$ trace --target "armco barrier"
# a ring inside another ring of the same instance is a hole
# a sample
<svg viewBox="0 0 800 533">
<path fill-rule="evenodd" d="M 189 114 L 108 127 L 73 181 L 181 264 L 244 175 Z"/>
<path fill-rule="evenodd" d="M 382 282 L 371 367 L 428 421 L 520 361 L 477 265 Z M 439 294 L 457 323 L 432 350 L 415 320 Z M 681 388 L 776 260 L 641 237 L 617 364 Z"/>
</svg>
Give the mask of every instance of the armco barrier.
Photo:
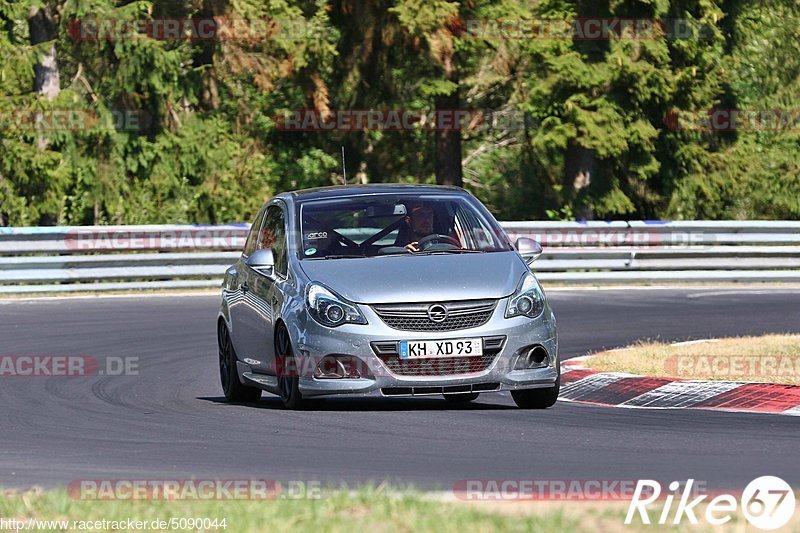
<svg viewBox="0 0 800 533">
<path fill-rule="evenodd" d="M 580 284 L 689 282 L 800 282 L 800 221 L 691 221 L 669 222 L 630 221 L 594 222 L 503 222 L 503 226 L 511 238 L 530 237 L 542 243 L 545 251 L 533 267 L 542 282 Z M 245 224 L 210 226 L 169 225 L 147 226 L 37 227 L 0 228 L 0 293 L 96 291 L 154 288 L 202 288 L 217 287 L 226 268 L 235 262 L 244 244 L 249 226 Z"/>
</svg>

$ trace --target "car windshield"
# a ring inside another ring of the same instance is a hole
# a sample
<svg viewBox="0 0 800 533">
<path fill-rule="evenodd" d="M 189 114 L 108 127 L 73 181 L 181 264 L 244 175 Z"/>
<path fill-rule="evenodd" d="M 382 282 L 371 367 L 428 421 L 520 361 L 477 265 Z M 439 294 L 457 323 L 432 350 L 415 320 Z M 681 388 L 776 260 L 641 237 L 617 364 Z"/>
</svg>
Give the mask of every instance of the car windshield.
<svg viewBox="0 0 800 533">
<path fill-rule="evenodd" d="M 302 259 L 324 259 L 366 257 L 389 255 L 421 255 L 496 252 L 513 250 L 506 235 L 491 217 L 487 217 L 467 197 L 451 195 L 409 195 L 387 194 L 308 201 L 301 204 L 300 211 L 302 246 L 300 254 Z"/>
</svg>

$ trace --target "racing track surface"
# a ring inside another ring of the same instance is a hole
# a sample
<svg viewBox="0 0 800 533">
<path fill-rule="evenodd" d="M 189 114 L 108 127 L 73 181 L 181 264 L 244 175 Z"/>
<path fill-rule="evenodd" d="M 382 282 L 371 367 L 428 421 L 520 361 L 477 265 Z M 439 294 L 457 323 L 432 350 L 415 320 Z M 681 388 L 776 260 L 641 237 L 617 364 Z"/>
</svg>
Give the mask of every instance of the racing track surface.
<svg viewBox="0 0 800 533">
<path fill-rule="evenodd" d="M 486 394 L 469 406 L 452 406 L 441 399 L 327 400 L 304 412 L 284 412 L 276 397 L 265 395 L 257 405 L 223 404 L 218 381 L 214 327 L 218 297 L 200 295 L 179 297 L 127 297 L 51 300 L 7 300 L 0 302 L 0 355 L 45 354 L 140 357 L 139 376 L 0 378 L 0 487 L 58 486 L 75 479 L 234 478 L 302 479 L 352 483 L 384 480 L 446 490 L 462 479 L 686 479 L 705 480 L 710 487 L 738 487 L 763 474 L 779 475 L 795 486 L 800 484 L 800 417 L 683 410 L 675 411 L 637 410 L 562 403 L 547 411 L 518 411 L 507 394 Z M 671 340 L 800 330 L 800 289 L 628 289 L 621 290 L 549 292 L 559 324 L 563 358 L 650 337 Z"/>
</svg>

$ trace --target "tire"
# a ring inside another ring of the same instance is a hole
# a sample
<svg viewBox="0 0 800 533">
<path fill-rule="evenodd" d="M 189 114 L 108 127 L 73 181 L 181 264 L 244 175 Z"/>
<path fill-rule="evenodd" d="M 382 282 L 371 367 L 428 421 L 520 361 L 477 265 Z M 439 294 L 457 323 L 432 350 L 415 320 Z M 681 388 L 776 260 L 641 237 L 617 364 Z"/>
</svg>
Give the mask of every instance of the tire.
<svg viewBox="0 0 800 533">
<path fill-rule="evenodd" d="M 477 399 L 479 397 L 479 393 L 473 393 L 454 393 L 444 394 L 444 398 L 449 402 L 454 403 L 467 403 Z"/>
<path fill-rule="evenodd" d="M 560 375 L 556 381 L 554 386 L 549 388 L 515 390 L 511 392 L 512 397 L 519 408 L 526 409 L 545 409 L 551 407 L 556 403 L 560 390 Z"/>
<path fill-rule="evenodd" d="M 295 360 L 290 338 L 285 326 L 281 325 L 276 329 L 275 338 L 275 351 L 276 357 L 282 354 L 285 358 L 283 365 L 283 370 L 278 377 L 278 382 L 280 393 L 279 395 L 283 404 L 286 409 L 294 410 L 302 408 L 305 404 L 299 389 L 299 377 L 297 367 L 294 363 Z"/>
<path fill-rule="evenodd" d="M 258 401 L 261 397 L 262 391 L 258 388 L 246 386 L 241 383 L 236 367 L 236 356 L 227 327 L 221 321 L 218 326 L 218 339 L 220 379 L 225 398 L 229 402 L 239 402 L 246 403 Z"/>
</svg>

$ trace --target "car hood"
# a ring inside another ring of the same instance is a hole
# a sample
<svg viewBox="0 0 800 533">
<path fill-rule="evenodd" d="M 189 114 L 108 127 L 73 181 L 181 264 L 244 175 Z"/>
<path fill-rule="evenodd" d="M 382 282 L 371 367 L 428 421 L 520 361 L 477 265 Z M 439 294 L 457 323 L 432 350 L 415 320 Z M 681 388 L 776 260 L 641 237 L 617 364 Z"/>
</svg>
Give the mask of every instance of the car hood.
<svg viewBox="0 0 800 533">
<path fill-rule="evenodd" d="M 404 303 L 499 298 L 512 294 L 528 269 L 516 252 L 492 252 L 479 254 L 413 256 L 409 255 L 345 259 L 315 260 L 301 260 L 301 267 L 310 280 L 320 282 L 350 301 L 367 304 L 384 303 Z"/>
</svg>

